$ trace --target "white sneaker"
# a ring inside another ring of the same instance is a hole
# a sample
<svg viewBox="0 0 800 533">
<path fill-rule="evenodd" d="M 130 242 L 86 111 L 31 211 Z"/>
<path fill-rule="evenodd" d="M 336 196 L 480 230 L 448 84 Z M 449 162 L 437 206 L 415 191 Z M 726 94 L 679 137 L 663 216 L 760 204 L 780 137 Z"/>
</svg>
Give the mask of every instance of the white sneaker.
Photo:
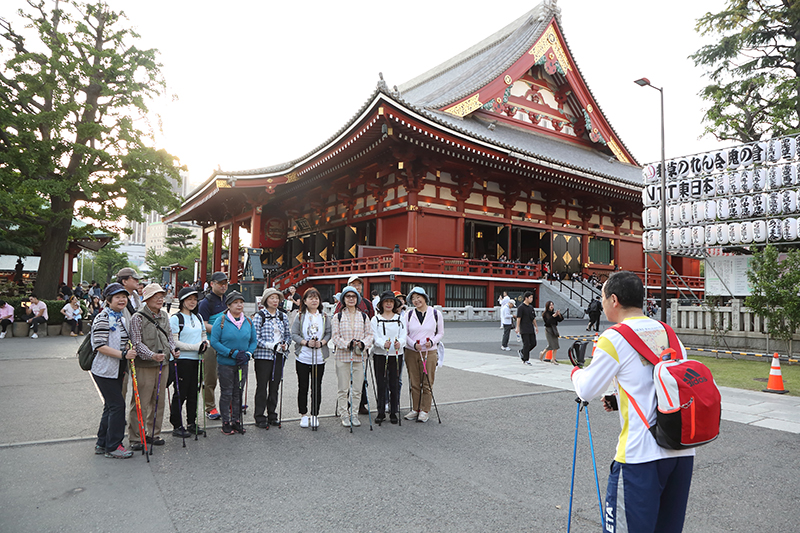
<svg viewBox="0 0 800 533">
<path fill-rule="evenodd" d="M 418 416 L 417 419 L 418 422 L 427 422 L 429 418 L 429 414 L 426 412 L 420 411 Z"/>
<path fill-rule="evenodd" d="M 344 427 L 350 427 L 351 425 L 350 421 L 349 416 L 348 414 L 344 414 L 342 415 L 341 416 L 341 422 Z"/>
<path fill-rule="evenodd" d="M 419 412 L 415 411 L 412 410 L 403 417 L 407 420 L 416 420 L 418 416 Z"/>
<path fill-rule="evenodd" d="M 361 423 L 358 417 L 357 416 L 353 416 L 352 421 L 352 425 L 353 427 L 357 427 L 361 426 Z"/>
<path fill-rule="evenodd" d="M 0 339 L 5 338 L 6 336 L 6 332 L 4 331 L 2 332 L 0 332 Z"/>
<path fill-rule="evenodd" d="M 309 427 L 309 417 L 307 416 L 302 416 L 301 418 L 300 425 L 302 428 L 306 428 Z"/>
<path fill-rule="evenodd" d="M 36 339 L 38 338 L 38 334 L 37 333 L 33 333 L 31 336 L 32 339 Z"/>
<path fill-rule="evenodd" d="M 309 420 L 309 426 L 312 427 L 318 427 L 319 425 L 318 417 L 316 416 L 311 416 Z"/>
</svg>

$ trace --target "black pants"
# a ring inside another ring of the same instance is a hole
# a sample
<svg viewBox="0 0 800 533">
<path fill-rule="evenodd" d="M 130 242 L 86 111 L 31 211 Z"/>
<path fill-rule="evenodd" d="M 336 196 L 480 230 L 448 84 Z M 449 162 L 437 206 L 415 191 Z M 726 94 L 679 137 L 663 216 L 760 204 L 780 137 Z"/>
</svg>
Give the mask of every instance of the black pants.
<svg viewBox="0 0 800 533">
<path fill-rule="evenodd" d="M 521 351 L 521 357 L 523 361 L 528 361 L 530 357 L 530 351 L 537 345 L 536 337 L 535 333 L 522 333 L 521 338 L 523 343 L 523 347 Z"/>
<path fill-rule="evenodd" d="M 312 398 L 311 413 L 312 416 L 319 416 L 321 401 L 321 388 L 325 367 L 324 363 L 315 365 L 306 364 L 296 360 L 296 371 L 298 379 L 298 410 L 300 414 L 305 416 L 308 412 L 308 401 L 309 385 L 311 385 L 311 394 Z M 316 374 L 316 381 L 312 382 L 313 374 Z"/>
<path fill-rule="evenodd" d="M 254 418 L 256 422 L 269 421 L 270 424 L 279 420 L 276 411 L 278 400 L 278 395 L 283 367 L 279 356 L 276 366 L 275 361 L 267 359 L 254 359 L 255 366 L 256 384 L 254 414 Z M 266 409 L 268 417 L 264 415 Z"/>
<path fill-rule="evenodd" d="M 66 323 L 70 325 L 72 333 L 78 334 L 76 333 L 81 332 L 82 332 L 82 319 L 65 319 Z"/>
<path fill-rule="evenodd" d="M 377 408 L 379 416 L 385 416 L 385 406 L 387 402 L 387 389 L 388 389 L 390 405 L 390 413 L 399 413 L 399 391 L 400 387 L 399 380 L 398 358 L 403 356 L 395 356 L 379 355 L 377 354 L 373 356 L 376 386 Z"/>
<path fill-rule="evenodd" d="M 122 392 L 123 374 L 116 378 L 103 378 L 93 374 L 92 376 L 104 400 L 104 406 L 98 431 L 96 445 L 105 448 L 108 453 L 117 449 L 122 442 L 126 425 L 125 416 L 126 405 Z"/>
<path fill-rule="evenodd" d="M 6 332 L 7 327 L 12 324 L 12 321 L 8 319 L 4 319 L 0 321 L 0 325 L 2 328 L 2 332 Z"/>
<path fill-rule="evenodd" d="M 170 407 L 170 422 L 174 428 L 185 427 L 182 422 L 182 409 L 185 402 L 186 405 L 186 418 L 187 426 L 196 425 L 197 415 L 198 383 L 198 376 L 199 360 L 179 359 L 177 362 L 177 381 L 175 384 L 175 390 Z M 171 362 L 170 367 L 171 381 L 175 381 L 175 362 Z"/>
<path fill-rule="evenodd" d="M 45 324 L 47 323 L 47 319 L 46 319 L 42 316 L 38 317 L 36 317 L 32 319 L 31 318 L 30 325 L 33 329 L 33 333 L 38 333 L 38 328 L 39 324 Z"/>
<path fill-rule="evenodd" d="M 589 317 L 590 319 L 589 326 L 588 324 L 587 329 L 591 330 L 593 323 L 595 328 L 596 333 L 599 329 L 600 314 L 596 314 L 590 313 Z"/>
</svg>

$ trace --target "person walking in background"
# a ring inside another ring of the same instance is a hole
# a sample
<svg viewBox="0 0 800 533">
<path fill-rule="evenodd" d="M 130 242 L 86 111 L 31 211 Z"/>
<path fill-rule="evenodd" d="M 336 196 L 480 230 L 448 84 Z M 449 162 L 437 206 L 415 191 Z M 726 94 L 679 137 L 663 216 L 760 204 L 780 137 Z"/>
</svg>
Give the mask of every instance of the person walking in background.
<svg viewBox="0 0 800 533">
<path fill-rule="evenodd" d="M 597 296 L 596 299 L 591 301 L 587 309 L 590 321 L 586 329 L 589 332 L 594 324 L 595 329 L 595 333 L 599 331 L 599 324 L 602 311 L 602 305 L 600 296 Z"/>
<path fill-rule="evenodd" d="M 501 346 L 501 350 L 508 351 L 512 350 L 508 346 L 510 332 L 514 327 L 513 314 L 514 304 L 512 299 L 508 298 L 502 306 L 500 310 L 501 322 L 503 329 L 503 333 Z"/>
<path fill-rule="evenodd" d="M 411 391 L 412 410 L 403 417 L 408 420 L 416 420 L 420 422 L 428 422 L 432 398 L 432 387 L 434 383 L 435 372 L 438 361 L 438 345 L 444 334 L 444 324 L 442 315 L 429 306 L 429 297 L 421 287 L 415 287 L 408 293 L 409 303 L 415 308 L 402 315 L 402 324 L 406 331 L 405 362 L 408 374 Z"/>
<path fill-rule="evenodd" d="M 129 325 L 122 312 L 127 304 L 128 293 L 121 284 L 113 283 L 107 287 L 105 296 L 106 306 L 93 322 L 91 328 L 91 338 L 92 348 L 97 350 L 91 369 L 92 377 L 103 398 L 103 410 L 97 434 L 95 446 L 95 454 L 103 454 L 109 458 L 123 459 L 130 458 L 133 453 L 122 445 L 125 427 L 125 398 L 122 394 L 123 380 L 128 367 L 127 361 L 136 358 L 136 348 L 129 348 Z"/>
<path fill-rule="evenodd" d="M 353 412 L 361 402 L 362 390 L 361 385 L 364 380 L 364 363 L 368 355 L 368 349 L 372 346 L 373 336 L 370 318 L 358 307 L 362 298 L 357 289 L 352 286 L 346 286 L 339 297 L 343 308 L 332 316 L 332 338 L 335 348 L 336 369 L 338 390 L 337 395 L 337 413 L 344 427 L 361 426 L 358 414 Z"/>
<path fill-rule="evenodd" d="M 275 288 L 269 288 L 262 294 L 261 303 L 263 307 L 253 318 L 253 325 L 256 332 L 257 344 L 253 352 L 256 380 L 254 419 L 257 427 L 267 429 L 271 426 L 281 425 L 277 411 L 279 389 L 285 365 L 285 358 L 292 339 L 290 326 L 289 315 L 280 309 L 284 299 L 283 294 Z M 286 300 L 293 304 L 295 300 Z"/>
<path fill-rule="evenodd" d="M 537 345 L 536 336 L 538 333 L 538 326 L 536 323 L 535 310 L 532 305 L 534 294 L 530 291 L 526 291 L 523 295 L 523 302 L 518 306 L 516 314 L 516 333 L 522 338 L 523 347 L 518 352 L 521 359 L 524 364 L 530 364 L 530 351 Z"/>
<path fill-rule="evenodd" d="M 212 329 L 210 342 L 216 353 L 220 394 L 219 406 L 222 419 L 222 431 L 226 436 L 237 432 L 245 434 L 241 410 L 243 404 L 242 391 L 248 368 L 248 362 L 257 346 L 256 330 L 251 321 L 244 314 L 244 297 L 237 291 L 232 291 L 227 295 L 225 300 L 227 311 L 218 317 Z"/>
<path fill-rule="evenodd" d="M 65 318 L 65 322 L 69 325 L 71 329 L 70 336 L 75 337 L 79 335 L 83 335 L 83 324 L 82 319 L 84 311 L 81 306 L 78 296 L 74 294 L 69 299 L 69 301 L 64 305 L 60 311 Z"/>
<path fill-rule="evenodd" d="M 173 366 L 177 367 L 177 373 L 174 377 L 177 381 L 170 409 L 170 421 L 173 426 L 173 436 L 180 437 L 203 434 L 197 427 L 199 361 L 203 352 L 208 348 L 207 333 L 204 321 L 197 311 L 198 299 L 198 292 L 190 287 L 181 289 L 178 296 L 179 304 L 178 312 L 170 318 L 170 325 L 175 346 L 181 351 L 181 356 Z M 183 428 L 182 419 L 182 408 L 186 403 L 186 419 L 187 425 Z"/>
<path fill-rule="evenodd" d="M 545 333 L 548 344 L 546 348 L 540 352 L 540 361 L 544 359 L 545 353 L 552 350 L 552 363 L 557 365 L 557 352 L 559 348 L 559 340 L 558 323 L 562 321 L 563 317 L 560 310 L 555 310 L 553 301 L 547 301 L 542 316 L 545 327 Z"/>
<path fill-rule="evenodd" d="M 198 304 L 198 311 L 204 321 L 208 336 L 210 336 L 213 324 L 228 310 L 223 300 L 228 288 L 228 276 L 222 272 L 214 272 L 211 277 L 208 291 L 205 296 Z M 203 354 L 204 407 L 207 417 L 211 420 L 216 420 L 220 418 L 220 412 L 216 409 L 215 392 L 217 384 L 217 359 L 215 349 L 211 345 Z"/>
<path fill-rule="evenodd" d="M 0 339 L 5 338 L 7 331 L 7 327 L 13 323 L 14 315 L 14 308 L 4 300 L 0 300 L 0 327 L 2 327 L 2 331 L 0 333 Z"/>
<path fill-rule="evenodd" d="M 380 425 L 386 418 L 386 407 L 387 397 L 390 401 L 390 423 L 398 424 L 399 402 L 399 360 L 406 344 L 406 334 L 400 314 L 400 302 L 391 291 L 385 291 L 379 298 L 375 316 L 370 320 L 373 332 L 373 357 L 375 373 L 377 405 L 378 414 L 375 420 Z"/>
<path fill-rule="evenodd" d="M 38 328 L 40 324 L 46 324 L 49 318 L 46 304 L 40 301 L 36 295 L 32 294 L 29 298 L 30 304 L 25 307 L 26 317 L 29 316 L 26 320 L 32 330 L 31 338 L 34 339 L 38 338 Z"/>
<path fill-rule="evenodd" d="M 164 408 L 166 401 L 166 390 L 169 373 L 163 371 L 163 363 L 168 360 L 170 354 L 178 360 L 181 352 L 175 347 L 170 328 L 168 314 L 162 309 L 165 292 L 161 286 L 152 282 L 142 291 L 143 305 L 131 318 L 130 334 L 133 346 L 136 350 L 136 365 L 137 379 L 142 415 L 145 421 L 155 420 L 154 427 L 146 423 L 144 428 L 153 434 L 145 436 L 148 445 L 162 445 L 166 442 L 160 437 Z M 130 403 L 128 433 L 132 451 L 137 451 L 143 448 L 138 425 L 132 422 L 137 418 L 135 401 L 133 397 Z M 163 374 L 159 381 L 159 373 Z"/>
<path fill-rule="evenodd" d="M 318 417 L 321 403 L 321 388 L 325 367 L 325 362 L 329 355 L 328 343 L 332 336 L 332 328 L 330 318 L 325 315 L 320 308 L 322 300 L 320 292 L 315 287 L 310 287 L 304 292 L 298 317 L 291 325 L 291 335 L 295 344 L 296 370 L 298 381 L 298 410 L 301 416 L 300 427 L 319 427 Z M 311 391 L 311 400 L 310 417 L 306 415 L 309 411 L 308 406 L 309 384 Z"/>
<path fill-rule="evenodd" d="M 610 328 L 600 336 L 590 365 L 584 369 L 573 368 L 571 378 L 576 393 L 583 400 L 590 401 L 603 395 L 612 384 L 621 393 L 602 397 L 605 411 L 619 410 L 621 430 L 609 477 L 605 503 L 605 531 L 655 531 L 667 533 L 679 533 L 683 528 L 692 477 L 695 448 L 672 450 L 660 446 L 647 426 L 655 423 L 657 403 L 652 364 L 644 360 L 620 333 Z M 676 350 L 680 359 L 688 358 L 684 345 L 671 346 L 663 324 L 642 315 L 644 288 L 641 279 L 633 272 L 621 271 L 611 275 L 602 288 L 602 303 L 607 319 L 614 323 L 625 323 L 656 354 L 669 347 Z"/>
</svg>

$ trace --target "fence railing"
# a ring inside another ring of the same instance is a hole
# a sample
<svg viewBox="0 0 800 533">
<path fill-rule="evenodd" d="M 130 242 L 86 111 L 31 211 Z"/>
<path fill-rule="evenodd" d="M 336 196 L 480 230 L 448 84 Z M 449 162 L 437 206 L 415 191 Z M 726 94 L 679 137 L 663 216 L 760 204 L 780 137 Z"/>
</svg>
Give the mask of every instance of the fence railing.
<svg viewBox="0 0 800 533">
<path fill-rule="evenodd" d="M 768 319 L 759 317 L 752 309 L 743 306 L 742 300 L 733 299 L 725 306 L 708 306 L 704 304 L 692 305 L 680 305 L 677 300 L 670 300 L 670 325 L 674 328 L 689 332 L 693 331 L 722 335 L 727 333 L 742 334 L 766 335 Z M 794 334 L 799 339 L 800 330 Z"/>
</svg>

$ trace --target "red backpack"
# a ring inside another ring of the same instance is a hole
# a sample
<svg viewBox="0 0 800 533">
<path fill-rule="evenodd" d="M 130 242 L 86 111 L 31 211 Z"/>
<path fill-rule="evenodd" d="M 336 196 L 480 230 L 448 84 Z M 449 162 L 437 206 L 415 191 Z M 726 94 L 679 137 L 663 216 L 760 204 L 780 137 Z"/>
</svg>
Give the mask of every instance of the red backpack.
<svg viewBox="0 0 800 533">
<path fill-rule="evenodd" d="M 661 322 L 667 333 L 670 348 L 664 350 L 659 358 L 628 325 L 621 323 L 612 327 L 642 356 L 655 366 L 653 377 L 657 396 L 656 425 L 650 426 L 641 410 L 634 404 L 635 409 L 660 446 L 665 448 L 677 450 L 699 446 L 715 440 L 719 435 L 721 412 L 721 396 L 710 371 L 706 366 L 698 361 L 678 358 L 680 344 L 672 328 Z"/>
</svg>

